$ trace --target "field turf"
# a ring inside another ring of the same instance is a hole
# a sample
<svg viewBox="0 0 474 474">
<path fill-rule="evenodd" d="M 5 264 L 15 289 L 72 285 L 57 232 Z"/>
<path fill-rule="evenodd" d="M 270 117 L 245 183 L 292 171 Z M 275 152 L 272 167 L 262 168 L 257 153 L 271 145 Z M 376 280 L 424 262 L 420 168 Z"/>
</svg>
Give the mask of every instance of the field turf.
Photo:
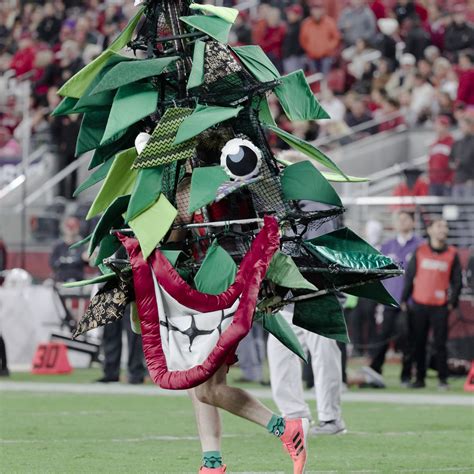
<svg viewBox="0 0 474 474">
<path fill-rule="evenodd" d="M 158 397 L 134 395 L 106 395 L 12 392 L 0 392 L 0 473 L 196 473 L 199 467 L 200 449 L 190 403 L 186 397 Z M 472 406 L 411 405 L 358 402 L 343 402 L 343 414 L 350 433 L 341 436 L 310 439 L 309 472 L 474 472 L 473 446 L 474 436 L 474 414 Z M 225 436 L 223 442 L 224 461 L 228 464 L 228 472 L 291 472 L 291 462 L 279 447 L 279 441 L 257 426 L 224 413 L 223 418 Z M 94 371 L 76 371 L 74 375 L 58 378 L 36 378 L 26 374 L 13 374 L 13 381 L 88 382 L 99 373 Z M 453 390 L 460 395 L 460 382 Z M 265 400 L 270 406 L 275 407 L 270 400 Z"/>
</svg>

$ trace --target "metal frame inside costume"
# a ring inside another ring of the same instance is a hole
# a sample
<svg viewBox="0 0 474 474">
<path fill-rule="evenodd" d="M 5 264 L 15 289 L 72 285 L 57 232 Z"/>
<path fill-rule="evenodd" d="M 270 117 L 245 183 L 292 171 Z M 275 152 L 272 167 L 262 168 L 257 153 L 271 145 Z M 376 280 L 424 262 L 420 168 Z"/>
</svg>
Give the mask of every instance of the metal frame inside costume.
<svg viewBox="0 0 474 474">
<path fill-rule="evenodd" d="M 347 331 L 336 293 L 342 291 L 390 305 L 397 304 L 379 281 L 402 273 L 397 265 L 345 227 L 321 235 L 316 231 L 326 222 L 340 217 L 344 210 L 340 199 L 329 181 L 359 181 L 363 178 L 347 177 L 331 159 L 313 145 L 277 127 L 267 101 L 267 94 L 274 93 L 289 121 L 319 120 L 329 117 L 314 96 L 301 70 L 282 76 L 258 46 L 228 47 L 227 37 L 238 10 L 177 0 L 145 0 L 120 36 L 101 55 L 70 79 L 59 91 L 64 98 L 53 114 L 83 114 L 76 152 L 81 154 L 95 149 L 89 168 L 95 170 L 77 190 L 76 195 L 100 181 L 102 185 L 86 217 L 101 216 L 92 234 L 78 244 L 87 244 L 102 275 L 73 285 L 108 282 L 93 299 L 74 336 L 117 319 L 127 304 L 132 303 L 132 322 L 141 333 L 148 367 L 155 384 L 172 389 L 192 388 L 210 378 L 223 363 L 233 363 L 235 349 L 256 319 L 294 352 L 305 357 L 294 333 L 278 312 L 285 304 L 295 303 L 294 323 L 324 336 L 347 342 Z M 277 161 L 266 139 L 270 132 L 309 159 L 293 164 Z M 314 164 L 329 168 L 328 172 L 319 171 Z"/>
</svg>

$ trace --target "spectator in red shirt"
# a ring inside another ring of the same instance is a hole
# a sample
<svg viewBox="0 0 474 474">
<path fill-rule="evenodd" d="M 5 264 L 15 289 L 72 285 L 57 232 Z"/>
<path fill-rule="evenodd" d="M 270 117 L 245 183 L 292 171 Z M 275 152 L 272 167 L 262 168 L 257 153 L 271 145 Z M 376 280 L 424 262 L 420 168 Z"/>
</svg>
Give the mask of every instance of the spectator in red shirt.
<svg viewBox="0 0 474 474">
<path fill-rule="evenodd" d="M 405 197 L 426 196 L 429 192 L 429 187 L 428 182 L 424 177 L 420 176 L 422 173 L 418 168 L 408 168 L 403 171 L 403 181 L 398 184 L 394 189 L 392 195 L 398 197 Z M 396 205 L 390 206 L 392 210 L 399 210 L 401 209 L 415 211 L 415 204 L 402 204 L 400 205 Z"/>
<path fill-rule="evenodd" d="M 374 1 L 369 1 L 369 5 L 377 20 L 381 18 L 385 18 L 387 16 L 386 11 L 386 9 L 383 1 L 381 0 L 372 0 Z"/>
<path fill-rule="evenodd" d="M 269 4 L 265 3 L 261 3 L 258 7 L 258 11 L 257 18 L 253 25 L 252 32 L 252 43 L 254 44 L 261 45 L 265 31 L 267 27 L 267 17 L 268 13 L 271 8 Z"/>
<path fill-rule="evenodd" d="M 439 49 L 444 49 L 444 37 L 445 33 L 446 25 L 448 21 L 446 17 L 442 12 L 439 6 L 435 4 L 431 4 L 429 7 L 429 17 L 428 21 L 425 26 L 430 35 L 431 39 L 431 43 Z"/>
<path fill-rule="evenodd" d="M 436 138 L 429 148 L 429 161 L 428 165 L 429 187 L 429 191 L 431 195 L 440 196 L 445 196 L 450 195 L 453 176 L 453 172 L 450 166 L 450 156 L 451 150 L 454 140 L 452 136 L 449 132 L 450 120 L 447 116 L 442 115 L 437 117 L 434 126 L 436 133 Z"/>
<path fill-rule="evenodd" d="M 340 34 L 337 28 L 335 21 L 325 13 L 325 10 L 322 2 L 318 0 L 314 0 L 311 4 L 310 9 L 310 16 L 302 22 L 299 40 L 301 45 L 308 57 L 308 64 L 310 72 L 321 72 L 326 76 L 329 72 L 340 41 Z"/>
<path fill-rule="evenodd" d="M 0 165 L 9 162 L 14 163 L 18 162 L 21 158 L 21 147 L 15 139 L 9 129 L 5 127 L 0 127 Z"/>
<path fill-rule="evenodd" d="M 429 188 L 427 182 L 425 178 L 421 176 L 422 172 L 416 168 L 409 168 L 403 171 L 404 181 L 395 187 L 393 194 L 395 196 L 424 196 L 428 195 Z"/>
<path fill-rule="evenodd" d="M 420 19 L 422 23 L 425 23 L 428 19 L 428 11 L 420 2 L 416 2 L 415 0 L 415 8 L 416 14 Z"/>
<path fill-rule="evenodd" d="M 282 66 L 281 62 L 282 58 L 282 46 L 286 33 L 286 29 L 281 20 L 281 17 L 279 9 L 273 7 L 268 10 L 266 20 L 266 25 L 262 30 L 262 34 L 260 44 L 263 50 L 268 56 L 279 70 L 282 70 Z"/>
<path fill-rule="evenodd" d="M 387 120 L 379 125 L 379 132 L 387 131 L 394 129 L 403 124 L 404 124 L 404 120 L 402 116 L 395 114 L 400 111 L 400 104 L 398 100 L 389 97 L 384 100 L 382 104 L 382 116 L 387 116 Z"/>
<path fill-rule="evenodd" d="M 25 37 L 20 40 L 19 47 L 18 51 L 14 55 L 11 61 L 10 68 L 14 70 L 17 77 L 22 76 L 29 72 L 33 70 L 36 54 L 36 49 L 34 45 L 33 40 L 29 37 Z"/>
</svg>

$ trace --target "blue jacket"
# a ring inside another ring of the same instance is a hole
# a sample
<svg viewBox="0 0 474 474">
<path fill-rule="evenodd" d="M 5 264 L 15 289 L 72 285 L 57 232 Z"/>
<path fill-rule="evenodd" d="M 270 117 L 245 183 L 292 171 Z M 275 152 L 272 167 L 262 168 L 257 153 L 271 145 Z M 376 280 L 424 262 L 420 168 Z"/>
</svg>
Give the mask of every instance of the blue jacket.
<svg viewBox="0 0 474 474">
<path fill-rule="evenodd" d="M 403 269 L 406 269 L 409 262 L 417 247 L 423 242 L 423 238 L 414 235 L 403 245 L 401 245 L 397 238 L 390 239 L 381 245 L 381 253 L 388 256 L 401 265 Z M 387 279 L 383 283 L 386 288 L 398 302 L 400 302 L 404 285 L 404 275 L 398 277 Z"/>
</svg>

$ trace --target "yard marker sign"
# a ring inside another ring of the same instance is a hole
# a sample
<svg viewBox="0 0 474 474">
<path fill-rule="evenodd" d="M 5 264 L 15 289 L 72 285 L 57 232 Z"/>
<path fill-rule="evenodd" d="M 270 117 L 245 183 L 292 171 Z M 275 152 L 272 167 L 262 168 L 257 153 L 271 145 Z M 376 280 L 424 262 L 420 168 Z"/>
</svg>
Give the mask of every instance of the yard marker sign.
<svg viewBox="0 0 474 474">
<path fill-rule="evenodd" d="M 65 344 L 55 342 L 39 343 L 32 362 L 32 374 L 38 374 L 42 375 L 49 374 L 69 374 L 73 370 L 69 362 Z"/>
</svg>

